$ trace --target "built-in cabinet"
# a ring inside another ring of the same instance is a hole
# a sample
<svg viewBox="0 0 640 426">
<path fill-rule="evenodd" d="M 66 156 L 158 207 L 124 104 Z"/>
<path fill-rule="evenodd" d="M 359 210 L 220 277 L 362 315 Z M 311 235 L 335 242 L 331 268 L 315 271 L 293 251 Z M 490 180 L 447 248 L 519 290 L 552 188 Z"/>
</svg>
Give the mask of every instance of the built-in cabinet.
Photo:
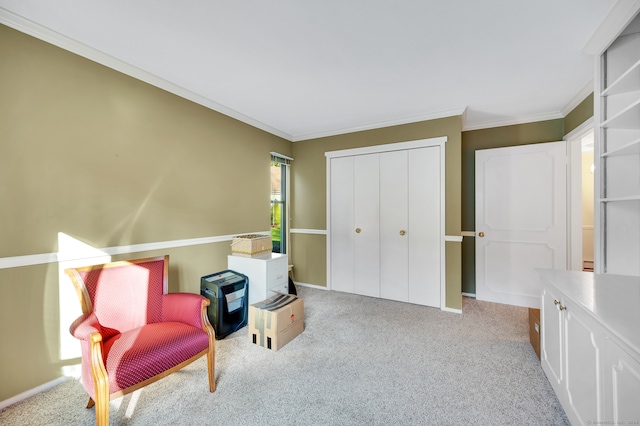
<svg viewBox="0 0 640 426">
<path fill-rule="evenodd" d="M 442 307 L 444 259 L 443 168 L 445 138 L 434 139 L 331 152 L 327 152 L 328 248 L 328 275 L 329 287 L 334 290 L 437 307 Z"/>
<path fill-rule="evenodd" d="M 599 217 L 599 228 L 596 242 L 600 250 L 596 265 L 597 272 L 640 276 L 640 14 L 626 28 L 609 46 L 598 59 L 595 99 L 597 103 L 595 109 L 598 141 L 596 152 L 599 157 L 597 174 L 599 195 L 596 206 Z"/>
<path fill-rule="evenodd" d="M 640 278 L 634 277 L 571 271 L 549 270 L 540 270 L 542 281 L 541 324 L 541 359 L 542 367 L 566 413 L 572 424 L 600 424 L 607 422 L 622 424 L 640 420 L 640 331 Z"/>
</svg>

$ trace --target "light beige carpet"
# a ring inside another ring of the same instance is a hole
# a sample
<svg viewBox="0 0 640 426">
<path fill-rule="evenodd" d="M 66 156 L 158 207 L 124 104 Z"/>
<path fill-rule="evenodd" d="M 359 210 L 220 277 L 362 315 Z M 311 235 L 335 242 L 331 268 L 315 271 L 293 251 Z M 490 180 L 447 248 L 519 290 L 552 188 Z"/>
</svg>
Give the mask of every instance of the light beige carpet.
<svg viewBox="0 0 640 426">
<path fill-rule="evenodd" d="M 300 295 L 305 299 L 305 331 L 276 353 L 248 342 L 247 327 L 217 342 L 217 391 L 208 393 L 205 359 L 201 359 L 177 373 L 111 403 L 111 425 L 397 425 L 504 425 L 564 425 L 569 423 L 543 372 L 529 341 L 526 309 L 464 298 L 463 314 L 448 313 L 432 308 L 348 294 L 298 287 Z M 81 384 L 73 380 L 7 408 L 0 413 L 0 425 L 93 425 L 95 420 L 94 410 L 84 408 L 88 398 Z"/>
</svg>

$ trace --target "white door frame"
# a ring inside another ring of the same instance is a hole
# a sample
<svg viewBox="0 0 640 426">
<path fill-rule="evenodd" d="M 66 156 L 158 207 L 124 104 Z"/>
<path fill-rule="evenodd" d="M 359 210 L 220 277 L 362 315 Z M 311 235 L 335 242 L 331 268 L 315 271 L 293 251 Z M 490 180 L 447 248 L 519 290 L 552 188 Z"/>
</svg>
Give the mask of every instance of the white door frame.
<svg viewBox="0 0 640 426">
<path fill-rule="evenodd" d="M 567 141 L 567 153 L 568 165 L 567 175 L 568 179 L 567 198 L 567 270 L 583 271 L 582 249 L 582 158 L 581 154 L 582 150 L 581 143 L 582 138 L 588 134 L 594 131 L 593 117 L 583 123 L 571 132 L 564 136 L 563 140 Z M 596 251 L 594 247 L 594 256 L 596 256 Z"/>
<path fill-rule="evenodd" d="M 441 175 L 440 202 L 441 212 L 440 237 L 441 266 L 440 271 L 441 293 L 441 302 L 440 306 L 441 310 L 445 310 L 446 294 L 445 222 L 445 144 L 447 141 L 447 136 L 433 138 L 379 145 L 325 152 L 326 162 L 326 205 L 327 237 L 326 243 L 327 289 L 332 290 L 331 275 L 331 185 L 331 159 L 341 157 L 377 153 L 420 148 L 434 146 L 440 146 L 440 171 Z"/>
</svg>

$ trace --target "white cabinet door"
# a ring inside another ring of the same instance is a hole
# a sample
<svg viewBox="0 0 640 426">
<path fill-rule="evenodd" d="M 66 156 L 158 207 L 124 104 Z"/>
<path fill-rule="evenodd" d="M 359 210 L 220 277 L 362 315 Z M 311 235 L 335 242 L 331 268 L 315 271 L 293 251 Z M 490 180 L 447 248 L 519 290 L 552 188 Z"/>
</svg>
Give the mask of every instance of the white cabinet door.
<svg viewBox="0 0 640 426">
<path fill-rule="evenodd" d="M 566 413 L 572 424 L 588 424 L 603 420 L 603 402 L 598 390 L 602 379 L 599 363 L 601 356 L 601 335 L 597 323 L 585 312 L 564 298 L 556 289 L 543 284 L 541 308 L 541 365 Z"/>
<path fill-rule="evenodd" d="M 557 304 L 560 300 L 559 295 L 553 294 L 548 287 L 542 287 L 541 317 L 541 361 L 542 367 L 557 395 L 562 395 L 561 385 L 564 381 L 563 360 L 563 326 L 561 318 L 562 314 L 557 308 Z"/>
<path fill-rule="evenodd" d="M 368 154 L 354 157 L 354 204 L 355 226 L 354 259 L 354 293 L 374 297 L 380 297 L 380 279 L 379 264 L 380 260 L 379 203 L 379 154 Z"/>
<path fill-rule="evenodd" d="M 601 374 L 598 367 L 598 359 L 602 357 L 600 335 L 595 331 L 599 328 L 584 311 L 579 311 L 576 305 L 568 304 L 564 305 L 565 309 L 563 314 L 565 335 L 565 359 L 564 363 L 566 370 L 564 386 L 566 390 L 567 402 L 565 409 L 569 418 L 576 424 L 587 424 L 597 421 L 604 420 L 602 413 L 601 398 L 597 398 Z"/>
<path fill-rule="evenodd" d="M 354 293 L 354 277 L 355 228 L 354 205 L 354 157 L 341 157 L 331 159 L 330 188 L 330 219 L 331 223 L 330 272 L 331 286 L 333 290 Z"/>
<path fill-rule="evenodd" d="M 627 352 L 610 338 L 606 338 L 604 344 L 605 349 L 603 358 L 604 372 L 604 391 L 605 419 L 612 421 L 612 424 L 629 424 L 633 421 L 637 423 L 640 419 L 640 359 L 637 353 L 635 358 L 630 355 L 631 351 Z"/>
</svg>

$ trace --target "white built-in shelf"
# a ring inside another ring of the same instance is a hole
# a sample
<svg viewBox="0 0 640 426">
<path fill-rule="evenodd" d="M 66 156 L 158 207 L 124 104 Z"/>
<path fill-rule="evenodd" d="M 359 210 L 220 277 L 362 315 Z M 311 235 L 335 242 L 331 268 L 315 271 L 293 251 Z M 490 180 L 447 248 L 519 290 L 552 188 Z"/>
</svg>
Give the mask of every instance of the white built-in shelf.
<svg viewBox="0 0 640 426">
<path fill-rule="evenodd" d="M 640 154 L 640 138 L 638 138 L 624 145 L 619 148 L 603 153 L 600 157 L 611 157 L 620 156 L 633 155 Z"/>
<path fill-rule="evenodd" d="M 601 94 L 602 97 L 613 95 L 637 91 L 640 91 L 640 60 L 639 60 L 634 64 L 623 74 L 615 81 L 608 86 Z"/>
<path fill-rule="evenodd" d="M 640 201 L 640 195 L 632 195 L 634 196 L 615 197 L 601 198 L 600 201 L 605 203 L 616 202 L 636 201 Z"/>
<path fill-rule="evenodd" d="M 621 111 L 617 114 L 601 123 L 602 128 L 636 129 L 640 129 L 640 98 Z"/>
</svg>

